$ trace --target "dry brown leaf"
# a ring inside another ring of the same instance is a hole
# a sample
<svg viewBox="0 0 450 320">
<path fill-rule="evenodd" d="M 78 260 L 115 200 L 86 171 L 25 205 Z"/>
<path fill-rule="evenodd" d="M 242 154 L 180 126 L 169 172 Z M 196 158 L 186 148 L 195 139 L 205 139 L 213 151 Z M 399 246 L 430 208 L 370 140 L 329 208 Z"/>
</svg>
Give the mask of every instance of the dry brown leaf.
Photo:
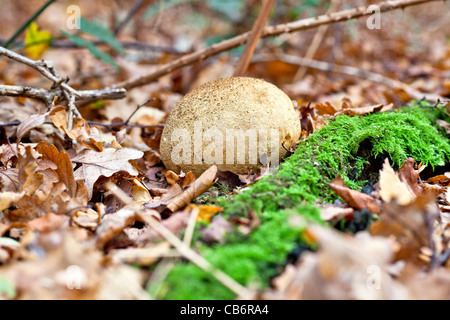
<svg viewBox="0 0 450 320">
<path fill-rule="evenodd" d="M 85 208 L 87 209 L 76 211 L 72 216 L 72 222 L 81 227 L 84 228 L 88 229 L 92 231 L 95 231 L 98 226 L 100 222 L 101 217 L 99 213 L 94 210 L 90 208 Z"/>
<path fill-rule="evenodd" d="M 72 130 L 68 130 L 68 122 L 66 108 L 62 106 L 57 106 L 50 111 L 50 117 L 55 126 L 63 131 L 70 138 L 76 140 L 81 144 L 93 150 L 98 151 L 102 151 L 103 147 L 101 142 L 100 133 L 98 129 L 95 126 L 91 127 L 89 125 L 84 119 L 80 118 L 74 118 L 73 123 Z"/>
<path fill-rule="evenodd" d="M 399 170 L 399 175 L 409 186 L 416 196 L 420 196 L 423 192 L 422 188 L 418 185 L 420 172 L 421 171 L 414 169 L 415 159 L 411 157 L 409 157 L 403 164 Z"/>
<path fill-rule="evenodd" d="M 444 128 L 447 134 L 450 134 L 450 123 L 446 122 L 448 121 L 438 119 L 437 121 L 436 119 L 436 123 L 437 123 L 439 127 Z"/>
<path fill-rule="evenodd" d="M 270 295 L 282 299 L 384 299 L 405 298 L 402 288 L 392 280 L 385 270 L 392 256 L 393 243 L 389 239 L 371 236 L 365 232 L 360 232 L 355 236 L 339 233 L 330 229 L 317 226 L 310 226 L 307 231 L 312 233 L 319 243 L 319 248 L 317 252 L 305 252 L 298 262 L 294 270 L 288 270 L 289 274 L 281 275 L 282 279 L 276 282 L 277 290 Z"/>
<path fill-rule="evenodd" d="M 103 248 L 105 244 L 111 240 L 134 222 L 136 218 L 135 210 L 133 208 L 125 207 L 114 213 L 106 215 L 102 220 L 96 231 L 96 244 L 97 248 Z"/>
<path fill-rule="evenodd" d="M 353 208 L 345 208 L 334 206 L 328 206 L 320 208 L 322 209 L 320 214 L 321 218 L 325 221 L 329 221 L 333 219 L 337 219 L 340 218 L 353 216 L 355 212 Z"/>
<path fill-rule="evenodd" d="M 133 199 L 137 204 L 142 205 L 151 201 L 153 199 L 152 198 L 149 192 L 145 186 L 138 180 L 137 179 L 133 179 L 133 185 L 131 189 L 131 194 L 133 198 Z"/>
<path fill-rule="evenodd" d="M 168 218 L 161 221 L 161 224 L 175 235 L 179 235 L 183 231 L 186 229 L 190 215 L 190 210 L 182 210 L 184 211 L 179 211 L 173 214 Z M 149 242 L 164 239 L 154 228 L 150 228 L 145 231 L 139 235 L 136 241 L 139 244 L 144 244 Z"/>
<path fill-rule="evenodd" d="M 169 169 L 166 173 L 166 179 L 169 185 L 171 185 L 171 186 L 177 183 L 180 179 L 180 177 L 174 172 L 170 170 Z"/>
<path fill-rule="evenodd" d="M 347 187 L 341 177 L 337 176 L 332 182 L 329 186 L 333 191 L 345 201 L 353 208 L 359 210 L 367 209 L 371 212 L 376 213 L 380 213 L 380 205 L 379 201 L 368 195 L 351 189 Z"/>
<path fill-rule="evenodd" d="M 19 182 L 19 172 L 18 168 L 2 168 L 0 171 L 0 190 L 6 192 L 16 192 L 20 189 Z"/>
<path fill-rule="evenodd" d="M 13 221 L 25 221 L 43 216 L 50 212 L 61 214 L 70 213 L 74 208 L 87 206 L 87 188 L 83 185 L 82 181 L 75 181 L 71 162 L 67 152 L 63 151 L 59 152 L 54 145 L 48 146 L 45 142 L 41 142 L 36 146 L 36 150 L 42 155 L 41 159 L 37 160 L 32 151 L 30 146 L 26 146 L 24 155 L 19 155 L 19 182 L 22 190 L 26 192 L 25 196 L 15 203 L 17 209 L 7 211 L 7 217 Z"/>
<path fill-rule="evenodd" d="M 65 216 L 57 215 L 53 213 L 49 213 L 39 218 L 34 219 L 28 222 L 28 225 L 34 230 L 45 233 L 55 230 L 60 228 L 63 223 L 69 220 L 69 217 Z"/>
<path fill-rule="evenodd" d="M 190 170 L 185 176 L 181 178 L 181 186 L 183 189 L 189 187 L 195 180 L 195 176 Z"/>
<path fill-rule="evenodd" d="M 337 113 L 337 109 L 332 105 L 328 102 L 327 101 L 323 103 L 316 103 L 314 107 L 318 112 L 319 113 L 323 115 L 334 115 Z"/>
<path fill-rule="evenodd" d="M 17 135 L 18 142 L 22 139 L 24 135 L 33 129 L 40 126 L 44 123 L 46 118 L 49 114 L 51 112 L 46 112 L 46 113 L 38 115 L 32 115 L 28 118 L 20 123 L 17 129 L 16 135 Z"/>
<path fill-rule="evenodd" d="M 73 128 L 71 131 L 72 135 L 76 137 L 75 139 L 81 144 L 93 150 L 98 151 L 103 151 L 103 146 L 101 141 L 100 132 L 97 127 L 93 126 L 91 127 L 84 119 L 80 118 L 75 118 L 73 122 Z"/>
<path fill-rule="evenodd" d="M 25 194 L 25 192 L 18 193 L 12 192 L 1 192 L 0 195 L 0 211 L 2 211 L 8 208 L 14 203 L 21 199 Z"/>
<path fill-rule="evenodd" d="M 429 247 L 429 226 L 436 226 L 435 222 L 439 215 L 438 209 L 435 205 L 435 198 L 433 194 L 425 193 L 419 196 L 412 202 L 406 206 L 402 206 L 397 203 L 385 203 L 379 219 L 370 226 L 370 232 L 375 235 L 380 235 L 388 237 L 394 237 L 397 241 L 398 245 L 395 252 L 395 259 L 397 259 L 417 261 L 420 249 L 425 246 Z"/>
<path fill-rule="evenodd" d="M 208 190 L 213 184 L 217 174 L 217 167 L 214 165 L 208 169 L 196 180 L 192 183 L 190 187 L 181 194 L 172 199 L 167 206 L 170 211 L 174 212 L 186 206 L 193 200 Z"/>
<path fill-rule="evenodd" d="M 432 177 L 427 180 L 427 183 L 440 182 L 440 181 L 450 179 L 445 175 L 439 175 Z"/>
<path fill-rule="evenodd" d="M 371 113 L 375 113 L 379 112 L 385 107 L 381 104 L 377 104 L 377 105 L 361 107 L 351 108 L 345 109 L 340 111 L 335 114 L 338 115 L 344 114 L 350 116 L 361 115 L 365 115 Z M 390 104 L 391 108 L 393 105 L 391 106 Z"/>
<path fill-rule="evenodd" d="M 227 233 L 232 231 L 232 224 L 220 215 L 217 215 L 213 217 L 211 222 L 206 228 L 202 230 L 202 239 L 209 243 L 217 242 L 218 243 L 223 243 L 224 237 Z"/>
<path fill-rule="evenodd" d="M 126 172 L 132 176 L 137 176 L 138 172 L 132 164 L 130 164 L 129 160 L 139 159 L 143 156 L 143 152 L 134 149 L 126 148 L 118 149 L 108 148 L 100 152 L 88 149 L 85 149 L 72 159 L 73 162 L 81 164 L 81 167 L 76 170 L 74 174 L 76 179 L 84 179 L 84 182 L 88 190 L 89 198 L 90 200 L 92 197 L 94 184 L 100 176 L 110 177 L 115 173 L 122 171 Z"/>
<path fill-rule="evenodd" d="M 401 180 L 400 176 L 392 169 L 389 163 L 389 159 L 386 159 L 383 168 L 380 172 L 379 184 L 380 188 L 380 192 L 379 192 L 381 199 L 385 202 L 390 202 L 395 200 L 398 204 L 402 205 L 406 205 L 410 203 L 416 198 L 414 193 L 406 182 Z"/>
</svg>

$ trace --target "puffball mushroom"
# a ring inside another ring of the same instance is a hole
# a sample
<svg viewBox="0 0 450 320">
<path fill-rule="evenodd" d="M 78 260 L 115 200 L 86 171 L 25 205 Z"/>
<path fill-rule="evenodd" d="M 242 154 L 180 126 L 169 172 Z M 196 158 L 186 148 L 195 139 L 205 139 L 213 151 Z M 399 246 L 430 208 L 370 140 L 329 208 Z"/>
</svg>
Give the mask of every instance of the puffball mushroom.
<svg viewBox="0 0 450 320">
<path fill-rule="evenodd" d="M 178 173 L 192 171 L 197 177 L 215 163 L 219 171 L 230 171 L 237 174 L 247 174 L 251 172 L 258 172 L 261 166 L 268 164 L 272 167 L 276 167 L 300 138 L 301 130 L 299 114 L 295 109 L 292 100 L 282 91 L 274 85 L 263 80 L 249 77 L 232 77 L 215 80 L 202 85 L 192 90 L 180 100 L 168 116 L 161 138 L 160 151 L 162 160 L 167 169 Z"/>
</svg>

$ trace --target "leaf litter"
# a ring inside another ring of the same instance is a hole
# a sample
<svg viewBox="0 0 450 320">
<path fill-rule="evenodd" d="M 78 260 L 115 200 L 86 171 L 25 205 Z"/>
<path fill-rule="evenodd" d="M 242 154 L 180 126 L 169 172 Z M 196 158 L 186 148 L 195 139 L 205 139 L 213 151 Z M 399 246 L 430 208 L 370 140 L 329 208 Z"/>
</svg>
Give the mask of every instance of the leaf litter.
<svg viewBox="0 0 450 320">
<path fill-rule="evenodd" d="M 0 128 L 0 299 L 141 299 L 165 297 L 164 271 L 169 263 L 177 264 L 186 257 L 136 213 L 137 208 L 205 256 L 217 246 L 225 248 L 233 236 L 242 239 L 257 236 L 257 231 L 264 227 L 265 212 L 249 211 L 247 216 L 237 216 L 210 202 L 219 196 L 232 197 L 262 180 L 267 172 L 238 176 L 212 169 L 198 178 L 189 172 L 178 175 L 163 168 L 158 150 L 161 128 L 100 127 L 75 116 L 70 127 L 66 106 L 56 106 L 47 111 L 27 99 L 15 98 L 14 103 L 3 101 L 0 116 L 3 122 L 22 120 L 18 128 Z M 257 291 L 256 298 L 264 299 L 450 299 L 449 257 L 450 253 L 450 198 L 448 166 L 421 170 L 412 158 L 402 159 L 402 164 L 392 164 L 383 158 L 368 191 L 349 186 L 336 174 L 330 186 L 335 192 L 335 202 L 316 200 L 322 219 L 332 227 L 302 222 L 301 240 L 308 243 L 308 249 L 295 256 L 294 262 L 278 268 L 271 281 Z M 340 115 L 356 117 L 395 110 L 411 98 L 403 91 L 383 88 L 372 83 L 312 72 L 295 84 L 283 79 L 296 72 L 296 67 L 279 60 L 264 64 L 254 63 L 249 72 L 278 83 L 297 103 L 301 116 L 302 142 Z M 80 107 L 84 118 L 111 123 L 123 123 L 130 113 L 125 104 L 135 105 L 151 96 L 157 98 L 152 106 L 135 114 L 136 123 L 143 125 L 161 124 L 176 101 L 188 90 L 209 78 L 214 79 L 225 70 L 234 70 L 232 56 L 162 78 L 143 89 L 131 91 L 127 101 L 105 102 Z M 392 61 L 369 63 L 374 44 L 380 42 L 370 33 L 363 45 L 348 40 L 339 49 L 328 47 L 333 41 L 326 42 L 315 58 L 326 60 L 328 52 L 366 64 L 379 71 L 385 63 L 388 72 L 422 90 L 448 96 L 448 83 L 442 80 L 448 67 L 448 44 L 437 48 L 427 66 L 414 64 L 430 52 L 404 57 L 395 52 L 402 52 L 403 40 L 394 39 L 386 54 Z M 98 60 L 86 55 L 76 67 L 78 51 L 66 50 L 64 59 L 56 57 L 55 65 L 78 71 L 71 76 L 77 84 L 98 87 L 111 80 L 107 69 L 99 67 Z M 50 48 L 49 34 L 56 32 L 50 22 L 44 27 L 30 26 L 25 41 L 37 36 L 45 42 L 27 49 L 29 56 L 53 57 L 60 54 Z M 136 75 L 144 69 L 169 60 L 170 53 L 148 58 L 135 51 L 138 63 L 117 59 L 124 72 Z M 6 84 L 16 82 L 12 75 L 39 84 L 41 80 L 19 68 L 13 70 L 7 64 L 0 75 Z M 131 206 L 104 186 L 111 181 L 133 201 Z M 161 25 L 165 40 L 171 34 L 175 43 L 177 30 Z M 437 120 L 438 127 L 449 134 L 449 118 Z M 309 41 L 307 33 L 303 40 L 288 40 L 285 46 L 298 49 L 297 41 Z M 243 267 L 251 268 L 242 252 Z M 201 45 L 200 41 L 189 39 L 195 47 Z M 159 292 L 145 289 L 155 287 L 159 282 Z M 147 40 L 158 35 L 140 35 Z M 296 225 L 295 216 L 286 223 Z"/>
</svg>

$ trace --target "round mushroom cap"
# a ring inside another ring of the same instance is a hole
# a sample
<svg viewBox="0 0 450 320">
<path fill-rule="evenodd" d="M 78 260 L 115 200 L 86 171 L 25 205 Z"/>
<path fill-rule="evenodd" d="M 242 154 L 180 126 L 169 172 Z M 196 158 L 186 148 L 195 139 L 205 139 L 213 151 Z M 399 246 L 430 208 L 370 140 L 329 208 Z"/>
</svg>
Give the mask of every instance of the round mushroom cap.
<svg viewBox="0 0 450 320">
<path fill-rule="evenodd" d="M 173 109 L 167 119 L 161 138 L 160 151 L 163 162 L 167 169 L 177 173 L 191 171 L 198 176 L 212 165 L 216 165 L 220 171 L 229 171 L 239 174 L 257 173 L 262 165 L 269 165 L 274 168 L 287 155 L 289 150 L 298 142 L 301 132 L 300 119 L 291 99 L 282 91 L 274 85 L 263 80 L 249 77 L 232 77 L 211 81 L 196 88 L 183 97 Z"/>
</svg>

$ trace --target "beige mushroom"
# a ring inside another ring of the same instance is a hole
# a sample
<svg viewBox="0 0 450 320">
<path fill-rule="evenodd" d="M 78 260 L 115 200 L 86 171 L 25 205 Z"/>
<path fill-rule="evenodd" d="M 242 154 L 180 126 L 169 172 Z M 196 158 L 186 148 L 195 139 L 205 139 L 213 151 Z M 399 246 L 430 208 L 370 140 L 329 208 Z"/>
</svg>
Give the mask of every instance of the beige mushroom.
<svg viewBox="0 0 450 320">
<path fill-rule="evenodd" d="M 260 167 L 268 163 L 272 167 L 276 167 L 298 140 L 301 132 L 300 121 L 298 113 L 295 109 L 292 100 L 282 91 L 274 85 L 260 79 L 245 77 L 232 77 L 215 80 L 202 85 L 189 92 L 174 108 L 167 119 L 162 136 L 160 148 L 162 160 L 167 169 L 178 173 L 191 171 L 198 176 L 215 163 L 220 171 L 229 171 L 239 174 L 246 174 L 250 172 L 258 172 Z"/>
</svg>

